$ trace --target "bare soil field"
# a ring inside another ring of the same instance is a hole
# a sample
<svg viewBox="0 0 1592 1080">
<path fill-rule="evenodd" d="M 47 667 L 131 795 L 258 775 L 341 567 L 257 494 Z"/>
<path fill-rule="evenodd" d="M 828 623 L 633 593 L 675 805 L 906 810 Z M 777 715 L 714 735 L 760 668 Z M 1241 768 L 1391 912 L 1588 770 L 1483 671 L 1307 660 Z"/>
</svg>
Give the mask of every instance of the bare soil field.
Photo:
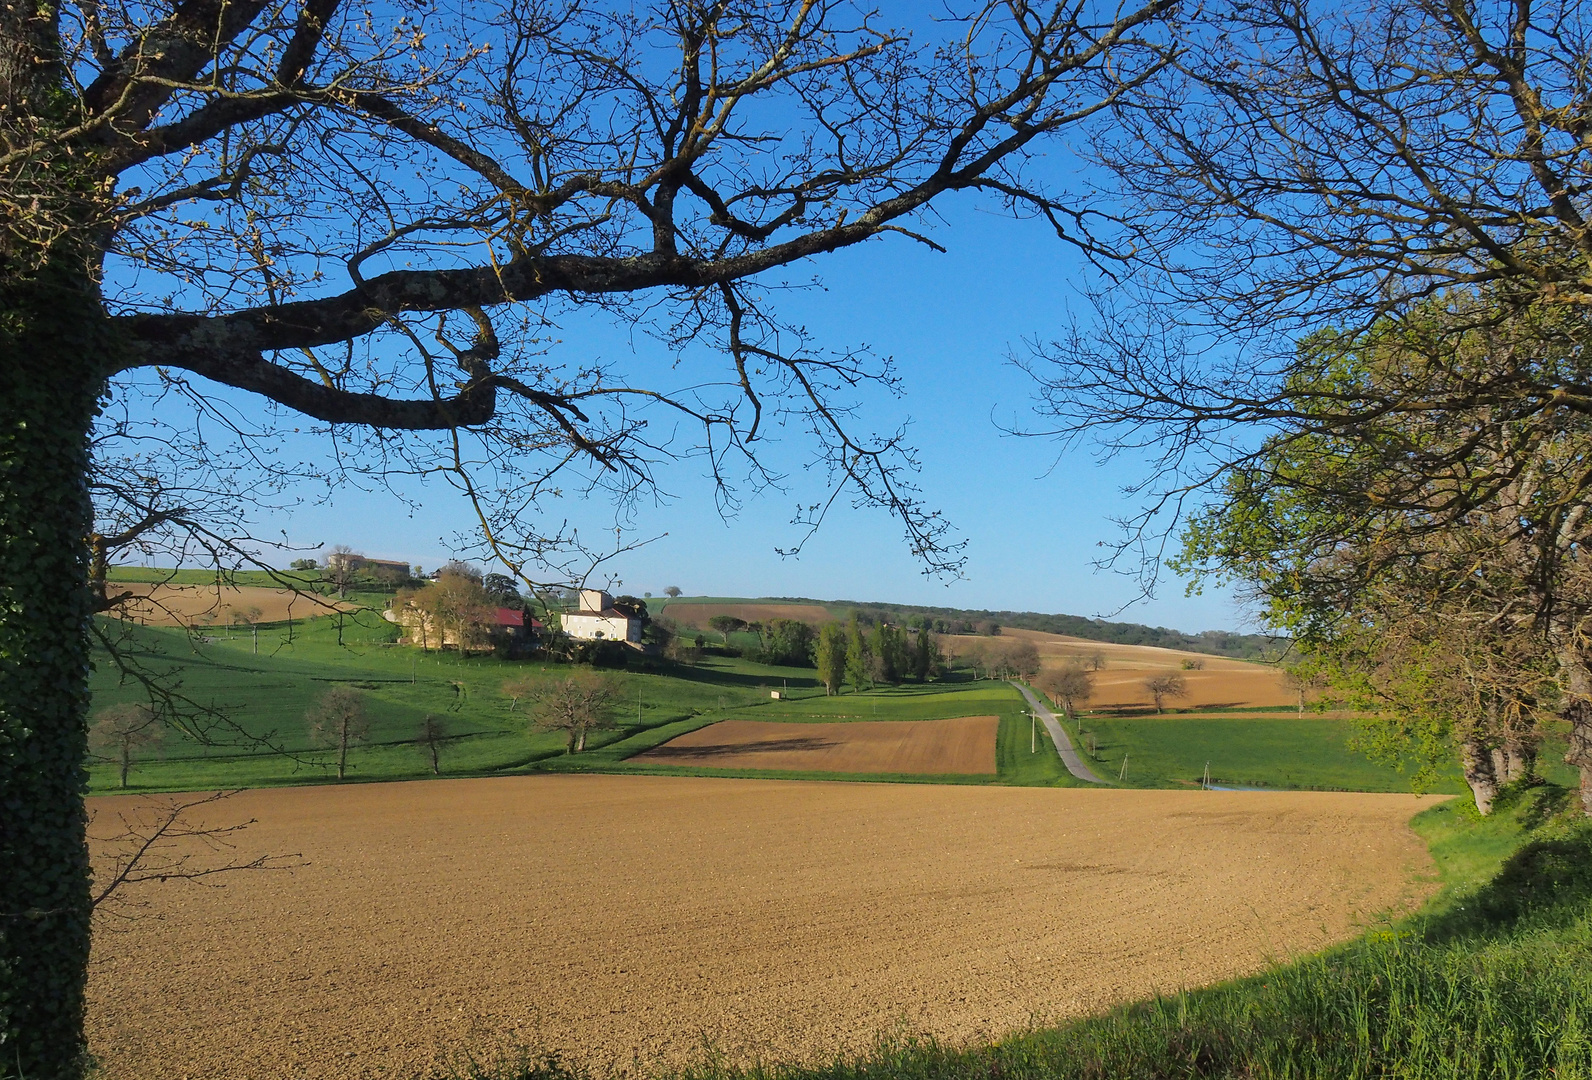
<svg viewBox="0 0 1592 1080">
<path fill-rule="evenodd" d="M 1087 660 L 1097 654 L 1104 658 L 1105 667 L 1094 674 L 1095 691 L 1088 708 L 1153 708 L 1153 701 L 1142 685 L 1146 677 L 1173 669 L 1185 678 L 1188 695 L 1167 702 L 1171 708 L 1209 707 L 1284 707 L 1297 704 L 1297 692 L 1286 686 L 1280 669 L 1265 664 L 1148 646 L 1119 645 L 1024 629 L 1004 628 L 998 637 L 948 636 L 939 639 L 948 654 L 957 655 L 1004 640 L 1031 640 L 1037 647 L 1045 666 L 1057 666 L 1075 657 Z M 1197 670 L 1184 670 L 1183 664 L 1192 661 L 1203 666 Z"/>
<path fill-rule="evenodd" d="M 138 885 L 130 922 L 101 916 L 89 985 L 91 1047 L 115 1079 L 411 1077 L 433 1063 L 520 1045 L 561 1051 L 597 1069 L 685 1061 L 713 1046 L 732 1058 L 813 1058 L 867 1045 L 880 1031 L 922 1032 L 957 1041 L 1246 972 L 1348 936 L 1379 913 L 1405 909 L 1428 891 L 1429 859 L 1406 819 L 1433 800 L 1407 795 L 1070 790 L 624 776 L 540 776 L 245 791 L 213 809 L 217 822 L 258 821 L 238 836 L 238 855 L 302 853 L 300 869 L 235 875 L 220 889 L 175 882 Z M 130 805 L 128 796 L 89 800 L 104 817 Z"/>
<path fill-rule="evenodd" d="M 744 768 L 846 773 L 995 774 L 998 716 L 982 716 L 926 721 L 899 721 L 823 723 L 791 723 L 727 720 L 690 732 L 628 760 L 709 768 Z"/>
<path fill-rule="evenodd" d="M 654 616 L 698 629 L 709 629 L 709 619 L 719 615 L 729 615 L 749 622 L 779 619 L 791 619 L 806 622 L 815 626 L 834 621 L 834 616 L 825 608 L 819 605 L 807 604 L 766 603 L 715 604 L 670 602 Z"/>
<path fill-rule="evenodd" d="M 340 610 L 355 611 L 360 605 L 292 590 L 249 586 L 188 585 L 113 582 L 109 588 L 112 596 L 130 592 L 133 597 L 105 614 L 148 625 L 171 626 L 225 626 L 233 622 L 235 615 L 244 621 L 275 622 L 326 615 Z"/>
</svg>

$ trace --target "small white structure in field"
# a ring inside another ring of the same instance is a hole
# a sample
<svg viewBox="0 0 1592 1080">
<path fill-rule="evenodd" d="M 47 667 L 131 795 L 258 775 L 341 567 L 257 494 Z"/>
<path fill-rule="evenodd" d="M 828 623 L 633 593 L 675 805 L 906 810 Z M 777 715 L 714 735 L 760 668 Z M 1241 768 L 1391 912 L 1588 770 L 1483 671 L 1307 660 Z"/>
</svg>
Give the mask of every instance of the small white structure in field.
<svg viewBox="0 0 1592 1080">
<path fill-rule="evenodd" d="M 643 622 L 615 609 L 612 596 L 605 591 L 588 589 L 579 592 L 579 607 L 578 611 L 562 613 L 560 621 L 563 631 L 573 638 L 584 640 L 610 640 L 638 644 L 642 641 Z"/>
</svg>

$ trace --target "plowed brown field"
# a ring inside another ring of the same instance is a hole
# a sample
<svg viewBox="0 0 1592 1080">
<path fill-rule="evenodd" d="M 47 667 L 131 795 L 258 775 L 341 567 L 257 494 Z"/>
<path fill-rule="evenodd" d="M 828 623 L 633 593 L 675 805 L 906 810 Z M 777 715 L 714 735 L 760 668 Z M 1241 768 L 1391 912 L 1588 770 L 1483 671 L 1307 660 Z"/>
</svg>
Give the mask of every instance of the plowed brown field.
<svg viewBox="0 0 1592 1080">
<path fill-rule="evenodd" d="M 1348 935 L 1372 914 L 1409 905 L 1426 887 L 1411 881 L 1430 861 L 1405 820 L 1424 803 L 1411 795 L 1102 791 L 621 776 L 549 776 L 247 791 L 218 807 L 219 820 L 256 818 L 237 854 L 301 852 L 307 866 L 290 872 L 240 874 L 216 890 L 179 883 L 139 885 L 144 915 L 97 936 L 90 985 L 90 1045 L 115 1079 L 403 1077 L 467 1048 L 482 1053 L 514 1042 L 559 1050 L 595 1066 L 684 1060 L 711 1044 L 728 1054 L 809 1057 L 861 1046 L 883 1029 L 929 1032 L 954 1041 L 1243 972 Z M 128 802 L 98 797 L 90 804 L 107 816 Z"/>
<path fill-rule="evenodd" d="M 743 768 L 846 773 L 995 774 L 998 716 L 983 716 L 926 721 L 819 723 L 789 723 L 728 720 L 682 735 L 648 752 L 632 757 L 632 761 L 714 768 Z"/>
<path fill-rule="evenodd" d="M 952 656 L 1006 641 L 1023 640 L 1034 642 L 1046 667 L 1059 665 L 1070 659 L 1091 657 L 1098 653 L 1105 661 L 1104 668 L 1094 673 L 1094 694 L 1087 706 L 1093 708 L 1153 707 L 1153 701 L 1142 685 L 1146 677 L 1173 669 L 1185 679 L 1188 695 L 1167 701 L 1168 707 L 1281 707 L 1297 704 L 1297 694 L 1284 683 L 1282 671 L 1271 665 L 1155 647 L 1113 644 L 1030 630 L 1003 628 L 999 637 L 947 636 L 939 639 L 945 651 Z M 1200 670 L 1183 670 L 1186 661 L 1203 665 Z"/>
<path fill-rule="evenodd" d="M 226 625 L 237 615 L 245 621 L 278 622 L 293 618 L 305 618 L 358 609 L 359 605 L 326 597 L 291 590 L 249 586 L 215 586 L 127 583 L 110 583 L 111 595 L 130 593 L 132 597 L 105 614 L 140 623 L 165 626 Z"/>
<path fill-rule="evenodd" d="M 716 604 L 692 603 L 669 603 L 657 613 L 656 617 L 699 629 L 709 629 L 709 620 L 718 615 L 729 615 L 749 622 L 779 619 L 791 619 L 806 622 L 815 626 L 831 621 L 835 618 L 827 609 L 819 605 L 776 603 L 738 603 Z"/>
</svg>

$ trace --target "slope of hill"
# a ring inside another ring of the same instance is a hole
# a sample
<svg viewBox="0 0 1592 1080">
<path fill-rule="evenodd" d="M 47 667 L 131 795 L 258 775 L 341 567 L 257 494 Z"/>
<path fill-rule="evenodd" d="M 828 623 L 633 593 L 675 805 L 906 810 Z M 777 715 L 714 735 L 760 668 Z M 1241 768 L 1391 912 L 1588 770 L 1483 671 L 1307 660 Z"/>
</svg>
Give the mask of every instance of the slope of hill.
<svg viewBox="0 0 1592 1080">
<path fill-rule="evenodd" d="M 988 633 L 997 628 L 1019 628 L 1113 644 L 1155 647 L 1242 659 L 1274 659 L 1284 654 L 1290 642 L 1286 638 L 1213 629 L 1192 634 L 1174 629 L 1061 614 L 973 609 L 789 597 L 736 598 L 720 597 L 686 597 L 648 601 L 655 616 L 694 626 L 712 614 L 732 614 L 745 619 L 793 618 L 813 622 L 813 608 L 826 609 L 830 617 L 845 618 L 854 610 L 865 625 L 882 621 L 897 625 L 916 625 L 924 621 L 939 633 Z"/>
</svg>

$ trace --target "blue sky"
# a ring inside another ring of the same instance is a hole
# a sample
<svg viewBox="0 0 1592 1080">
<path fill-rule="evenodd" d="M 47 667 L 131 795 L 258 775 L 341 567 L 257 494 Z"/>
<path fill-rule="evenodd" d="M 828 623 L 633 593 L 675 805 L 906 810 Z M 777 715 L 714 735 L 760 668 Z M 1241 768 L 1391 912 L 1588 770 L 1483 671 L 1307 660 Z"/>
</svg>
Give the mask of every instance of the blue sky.
<svg viewBox="0 0 1592 1080">
<path fill-rule="evenodd" d="M 1181 581 L 1163 580 L 1154 599 L 1139 602 L 1135 565 L 1116 573 L 1093 565 L 1120 534 L 1113 520 L 1135 510 L 1122 488 L 1138 478 L 1144 463 L 1125 458 L 1099 466 L 1085 448 L 1062 455 L 1054 443 L 1005 435 L 1001 429 L 1034 425 L 1033 385 L 1008 359 L 1029 340 L 1059 336 L 1071 312 L 1090 310 L 1077 290 L 1091 272 L 1085 261 L 1042 222 L 1013 220 L 971 196 L 936 207 L 943 219 L 930 231 L 949 253 L 937 253 L 898 234 L 788 269 L 766 284 L 821 275 L 822 288 L 778 295 L 772 307 L 787 320 L 804 326 L 820 346 L 841 349 L 865 345 L 894 359 L 907 393 L 899 401 L 879 392 L 865 397 L 854 429 L 889 431 L 910 420 L 910 439 L 921 451 L 923 499 L 943 511 L 967 542 L 965 576 L 953 581 L 925 578 L 907 550 L 900 525 L 885 513 L 840 502 L 797 559 L 779 555 L 805 534 L 791 521 L 797 507 L 823 497 L 822 480 L 802 470 L 805 446 L 799 435 L 767 445 L 768 460 L 788 475 L 787 487 L 749 498 L 733 518 L 721 518 L 699 461 L 663 465 L 657 475 L 669 498 L 639 505 L 624 520 L 623 543 L 657 539 L 604 565 L 617 587 L 638 594 L 677 585 L 690 594 L 806 596 L 1114 617 L 1185 629 L 1250 628 L 1242 612 L 1224 592 L 1185 598 Z M 251 524 L 255 536 L 285 535 L 296 546 L 347 544 L 376 557 L 400 558 L 429 567 L 469 550 L 475 522 L 465 501 L 443 483 L 405 487 L 408 500 L 344 487 L 322 504 L 307 486 L 304 502 Z M 666 346 L 591 307 L 559 325 L 560 342 L 549 359 L 574 364 L 602 360 L 631 372 L 636 383 L 665 391 L 700 376 L 706 362 L 720 379 L 729 366 L 723 357 L 690 356 L 680 367 Z M 612 545 L 616 509 L 609 502 L 572 496 L 543 506 L 550 529 L 567 520 L 595 547 Z M 1039 166 L 1064 187 L 1081 174 L 1063 146 Z M 891 17 L 937 35 L 920 5 L 891 3 Z M 238 393 L 215 390 L 245 415 L 262 406 Z M 285 449 L 296 456 L 310 450 L 291 441 Z"/>
<path fill-rule="evenodd" d="M 1100 466 L 1085 449 L 1064 453 L 1051 441 L 1010 437 L 1000 429 L 1034 423 L 1031 382 L 1008 361 L 1027 339 L 1058 335 L 1070 311 L 1089 310 L 1075 289 L 1087 273 L 1086 262 L 1039 223 L 1014 221 L 968 200 L 950 208 L 935 237 L 950 249 L 942 255 L 900 236 L 882 239 L 788 272 L 791 281 L 818 272 L 824 287 L 777 297 L 777 310 L 832 348 L 864 344 L 895 358 L 907 392 L 899 401 L 880 395 L 865 402 L 864 421 L 883 431 L 906 419 L 922 456 L 921 486 L 927 501 L 942 509 L 968 541 L 965 577 L 954 582 L 924 578 L 902 540 L 900 527 L 882 511 L 839 505 L 797 559 L 779 555 L 804 533 L 790 522 L 796 506 L 821 489 L 796 467 L 804 445 L 798 435 L 769 448 L 774 461 L 793 469 L 787 489 L 751 498 L 734 518 L 721 519 L 699 463 L 685 461 L 658 474 L 671 499 L 639 506 L 627 523 L 623 540 L 658 539 L 605 565 L 625 591 L 658 593 L 674 584 L 691 594 L 805 596 L 1108 616 L 1183 629 L 1250 628 L 1242 612 L 1225 592 L 1185 598 L 1182 581 L 1163 580 L 1155 598 L 1121 609 L 1139 593 L 1136 579 L 1092 565 L 1119 534 L 1113 521 L 1135 505 L 1121 490 L 1142 467 L 1131 459 Z M 296 544 L 347 543 L 374 556 L 402 558 L 431 567 L 459 551 L 473 521 L 462 499 L 438 484 L 411 490 L 422 506 L 415 512 L 389 495 L 342 490 L 328 505 L 306 506 L 263 523 L 260 535 L 284 530 Z M 566 324 L 560 349 L 565 356 L 614 360 L 667 381 L 671 358 L 664 346 L 596 314 L 588 322 Z M 547 507 L 550 520 L 567 517 L 592 538 L 612 533 L 615 509 L 603 501 L 572 498 Z"/>
</svg>

